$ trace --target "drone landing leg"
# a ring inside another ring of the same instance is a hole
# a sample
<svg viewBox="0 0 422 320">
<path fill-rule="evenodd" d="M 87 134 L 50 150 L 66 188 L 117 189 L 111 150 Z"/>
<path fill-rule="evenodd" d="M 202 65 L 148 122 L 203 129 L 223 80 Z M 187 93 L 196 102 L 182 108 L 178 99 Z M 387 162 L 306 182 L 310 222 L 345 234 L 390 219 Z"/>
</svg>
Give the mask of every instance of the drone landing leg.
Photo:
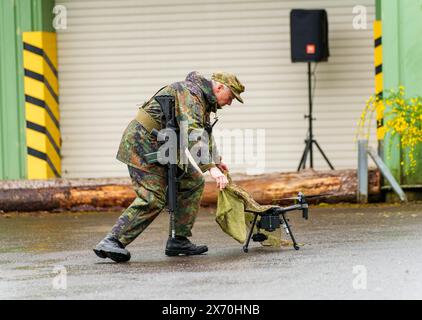
<svg viewBox="0 0 422 320">
<path fill-rule="evenodd" d="M 283 221 L 283 225 L 287 234 L 289 234 L 293 242 L 293 246 L 295 250 L 299 250 L 299 248 L 298 244 L 297 244 L 292 232 L 291 231 L 290 227 L 284 213 L 281 214 Z"/>
<path fill-rule="evenodd" d="M 248 247 L 253 231 L 257 220 L 258 214 L 255 214 L 255 216 L 249 232 L 249 233 L 246 243 L 243 247 L 243 250 L 245 253 L 248 252 Z"/>
</svg>

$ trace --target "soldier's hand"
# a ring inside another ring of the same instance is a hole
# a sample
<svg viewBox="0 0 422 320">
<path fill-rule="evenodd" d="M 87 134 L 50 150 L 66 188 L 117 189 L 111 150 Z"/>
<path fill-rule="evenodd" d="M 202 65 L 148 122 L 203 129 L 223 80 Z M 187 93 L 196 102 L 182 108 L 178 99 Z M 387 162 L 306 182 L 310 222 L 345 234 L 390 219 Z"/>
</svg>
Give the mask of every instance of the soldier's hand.
<svg viewBox="0 0 422 320">
<path fill-rule="evenodd" d="M 227 164 L 222 161 L 220 161 L 220 163 L 216 165 L 222 172 L 227 171 L 229 171 L 229 169 L 227 165 Z"/>
<path fill-rule="evenodd" d="M 212 178 L 216 180 L 217 186 L 220 190 L 224 189 L 227 185 L 228 184 L 228 180 L 226 176 L 221 172 L 219 168 L 215 167 L 214 167 L 209 170 Z"/>
</svg>

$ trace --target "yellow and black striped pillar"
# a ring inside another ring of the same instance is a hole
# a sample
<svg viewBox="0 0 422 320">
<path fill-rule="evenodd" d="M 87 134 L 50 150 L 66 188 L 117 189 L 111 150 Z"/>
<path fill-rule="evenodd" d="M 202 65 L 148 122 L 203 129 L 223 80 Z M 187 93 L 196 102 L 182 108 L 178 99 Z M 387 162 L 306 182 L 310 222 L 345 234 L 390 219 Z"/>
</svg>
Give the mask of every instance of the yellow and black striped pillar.
<svg viewBox="0 0 422 320">
<path fill-rule="evenodd" d="M 61 176 L 61 159 L 60 155 L 61 143 L 60 126 L 58 81 L 57 60 L 56 35 L 54 32 L 23 32 L 23 41 L 24 86 L 25 96 L 26 126 L 27 155 L 28 179 L 45 179 L 59 177 Z"/>
<path fill-rule="evenodd" d="M 374 47 L 375 45 L 374 54 L 375 76 L 375 93 L 378 101 L 382 101 L 383 97 L 383 77 L 382 46 L 382 21 L 378 20 L 374 22 Z M 383 119 L 384 115 L 382 111 L 377 107 L 377 140 L 383 140 L 384 138 L 385 132 L 383 124 Z"/>
</svg>

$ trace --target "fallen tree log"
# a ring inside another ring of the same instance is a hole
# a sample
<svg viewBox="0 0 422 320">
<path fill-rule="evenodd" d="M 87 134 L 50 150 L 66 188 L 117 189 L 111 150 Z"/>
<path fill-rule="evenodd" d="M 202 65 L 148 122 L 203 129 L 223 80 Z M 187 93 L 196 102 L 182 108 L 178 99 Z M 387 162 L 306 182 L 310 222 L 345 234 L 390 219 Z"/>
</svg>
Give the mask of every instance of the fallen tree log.
<svg viewBox="0 0 422 320">
<path fill-rule="evenodd" d="M 55 211 L 70 210 L 74 211 L 81 210 L 120 209 L 129 205 L 135 197 L 135 193 L 132 189 L 130 179 L 127 178 L 115 179 L 62 179 L 40 180 L 26 180 L 0 181 L 0 210 L 5 212 L 14 211 Z"/>
<path fill-rule="evenodd" d="M 327 194 L 320 197 L 309 199 L 308 203 L 314 203 L 325 202 L 329 203 L 348 202 L 356 202 L 357 198 L 357 189 L 358 183 L 356 170 L 341 170 L 323 171 L 305 170 L 300 172 L 282 173 L 276 173 L 252 176 L 238 176 L 237 179 L 233 179 L 238 185 L 249 192 L 258 203 L 263 204 L 283 204 L 292 203 L 292 200 L 283 200 L 283 198 L 296 196 L 299 191 L 307 195 L 314 195 Z M 380 172 L 374 169 L 369 171 L 369 194 L 373 199 L 381 194 L 381 189 Z M 214 182 L 208 182 L 206 186 L 202 200 L 202 205 L 212 204 L 216 203 L 218 192 Z"/>
<path fill-rule="evenodd" d="M 6 212 L 15 211 L 56 211 L 69 210 L 73 211 L 96 210 L 119 210 L 128 206 L 134 200 L 135 195 L 129 178 L 115 179 L 68 179 L 0 181 L 0 211 Z M 311 170 L 305 170 L 298 173 L 276 173 L 251 176 L 237 174 L 232 177 L 234 182 L 249 192 L 258 203 L 265 204 L 278 204 L 291 203 L 291 201 L 283 201 L 282 198 L 294 196 L 300 191 L 306 195 L 323 194 L 329 194 L 318 198 L 310 199 L 309 203 L 325 202 L 329 203 L 348 202 L 356 202 L 357 194 L 357 181 L 356 170 L 317 171 Z M 218 191 L 214 182 L 207 176 L 201 205 L 216 205 Z M 369 195 L 376 198 L 381 195 L 380 174 L 378 170 L 369 170 Z"/>
</svg>

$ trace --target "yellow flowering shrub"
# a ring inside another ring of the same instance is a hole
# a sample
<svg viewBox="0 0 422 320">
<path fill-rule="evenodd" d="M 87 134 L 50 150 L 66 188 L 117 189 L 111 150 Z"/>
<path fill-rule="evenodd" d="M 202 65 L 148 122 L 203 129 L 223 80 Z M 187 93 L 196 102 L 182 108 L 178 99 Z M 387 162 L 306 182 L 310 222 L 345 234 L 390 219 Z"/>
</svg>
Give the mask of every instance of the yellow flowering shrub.
<svg viewBox="0 0 422 320">
<path fill-rule="evenodd" d="M 422 142 L 422 97 L 418 96 L 410 98 L 405 98 L 405 89 L 401 85 L 398 90 L 390 89 L 382 100 L 375 96 L 371 96 L 367 101 L 358 123 L 358 129 L 357 138 L 363 138 L 369 140 L 371 125 L 374 114 L 376 112 L 378 124 L 384 117 L 383 131 L 382 135 L 389 132 L 393 136 L 398 134 L 400 143 L 403 148 L 407 148 L 410 164 L 410 168 L 406 170 L 406 174 L 414 172 L 418 155 L 415 154 L 416 146 Z M 401 161 L 401 165 L 405 164 Z"/>
</svg>

